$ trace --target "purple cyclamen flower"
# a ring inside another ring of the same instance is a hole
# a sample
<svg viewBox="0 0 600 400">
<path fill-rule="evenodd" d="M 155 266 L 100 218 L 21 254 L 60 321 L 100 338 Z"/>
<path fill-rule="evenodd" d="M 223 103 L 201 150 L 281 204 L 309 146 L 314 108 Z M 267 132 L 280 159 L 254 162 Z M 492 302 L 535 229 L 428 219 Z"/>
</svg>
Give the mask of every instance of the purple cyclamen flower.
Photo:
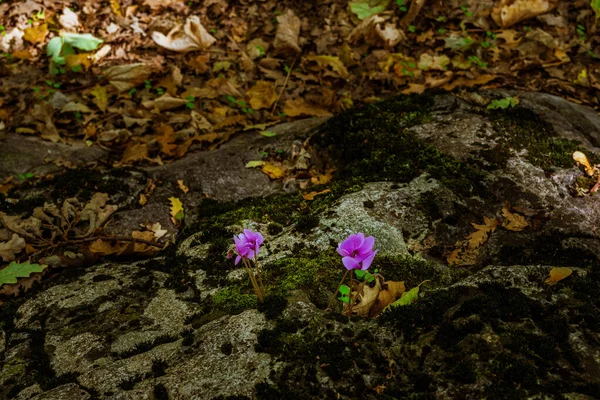
<svg viewBox="0 0 600 400">
<path fill-rule="evenodd" d="M 364 237 L 364 233 L 360 232 L 356 234 L 352 234 L 345 240 L 338 245 L 337 252 L 343 257 L 342 261 L 347 270 L 357 269 L 367 270 L 370 266 L 378 250 L 373 251 L 373 247 L 375 240 L 373 236 Z"/>
<path fill-rule="evenodd" d="M 263 241 L 263 236 L 258 232 L 254 232 L 248 229 L 244 229 L 244 232 L 236 236 L 234 234 L 234 239 L 237 255 L 235 262 L 236 266 L 242 258 L 255 258 L 258 254 L 260 246 Z"/>
</svg>

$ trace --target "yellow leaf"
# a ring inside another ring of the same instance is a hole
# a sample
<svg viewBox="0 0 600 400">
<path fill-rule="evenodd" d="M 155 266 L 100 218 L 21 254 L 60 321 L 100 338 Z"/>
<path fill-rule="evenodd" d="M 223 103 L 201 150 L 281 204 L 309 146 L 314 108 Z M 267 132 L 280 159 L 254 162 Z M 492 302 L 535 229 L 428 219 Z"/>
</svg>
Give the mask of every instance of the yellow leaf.
<svg viewBox="0 0 600 400">
<path fill-rule="evenodd" d="M 149 253 L 156 252 L 157 248 L 144 243 L 134 242 L 134 247 L 133 251 L 136 253 Z M 133 231 L 131 236 L 135 239 L 141 239 L 150 242 L 154 242 L 154 232 L 150 231 Z"/>
<path fill-rule="evenodd" d="M 551 286 L 564 279 L 571 275 L 573 271 L 569 268 L 563 267 L 555 267 L 550 270 L 550 277 L 545 280 L 545 283 Z"/>
<path fill-rule="evenodd" d="M 299 98 L 294 100 L 287 100 L 284 107 L 283 111 L 289 116 L 294 117 L 302 115 L 315 116 L 330 116 L 331 114 L 329 111 L 321 107 L 309 104 L 305 102 L 302 98 Z"/>
<path fill-rule="evenodd" d="M 149 157 L 147 145 L 146 143 L 134 143 L 126 148 L 123 154 L 123 156 L 120 162 L 122 164 L 127 164 L 146 159 Z"/>
<path fill-rule="evenodd" d="M 249 104 L 254 110 L 258 110 L 264 108 L 270 108 L 277 99 L 278 96 L 276 90 L 270 82 L 262 81 L 258 81 L 255 86 L 247 91 L 247 95 L 249 98 Z"/>
<path fill-rule="evenodd" d="M 86 69 L 90 67 L 92 62 L 89 53 L 83 53 L 79 54 L 66 55 L 65 59 L 65 63 L 67 67 L 72 68 L 79 66 L 83 66 Z"/>
<path fill-rule="evenodd" d="M 118 0 L 110 0 L 110 5 L 112 10 L 114 14 L 120 17 L 123 17 L 120 4 Z"/>
<path fill-rule="evenodd" d="M 327 184 L 333 178 L 332 174 L 334 171 L 334 169 L 329 169 L 327 170 L 326 170 L 325 174 L 319 174 L 315 176 L 311 177 L 311 182 L 314 184 Z"/>
<path fill-rule="evenodd" d="M 139 204 L 143 206 L 144 205 L 146 204 L 148 200 L 146 195 L 142 193 L 141 192 L 139 200 Z"/>
<path fill-rule="evenodd" d="M 309 55 L 304 58 L 309 61 L 314 61 L 321 67 L 329 67 L 341 77 L 344 78 L 348 78 L 349 74 L 346 68 L 343 63 L 338 57 L 321 55 L 323 56 Z"/>
<path fill-rule="evenodd" d="M 315 191 L 308 193 L 302 195 L 303 199 L 310 201 L 314 200 L 314 198 L 318 195 L 331 192 L 331 190 L 329 189 L 325 189 L 325 190 L 318 192 Z"/>
<path fill-rule="evenodd" d="M 183 220 L 184 216 L 184 210 L 182 202 L 177 198 L 173 197 L 172 197 L 168 199 L 171 203 L 170 213 L 173 224 L 178 225 Z"/>
<path fill-rule="evenodd" d="M 158 132 L 160 132 L 163 134 L 156 137 L 157 142 L 161 144 L 161 152 L 169 156 L 176 156 L 177 145 L 175 144 L 176 138 L 174 129 L 170 125 L 164 124 L 160 124 L 157 128 Z"/>
<path fill-rule="evenodd" d="M 35 58 L 33 54 L 28 50 L 20 50 L 12 53 L 12 56 L 15 58 L 23 60 L 32 60 Z"/>
<path fill-rule="evenodd" d="M 93 102 L 101 111 L 105 112 L 108 104 L 108 96 L 107 92 L 106 87 L 97 85 L 90 92 L 94 97 Z"/>
<path fill-rule="evenodd" d="M 509 205 L 507 201 L 502 209 L 502 213 L 505 218 L 502 226 L 506 229 L 513 231 L 520 231 L 526 228 L 529 224 L 522 215 L 516 213 L 512 213 L 509 209 Z"/>
<path fill-rule="evenodd" d="M 286 171 L 282 168 L 278 166 L 271 164 L 266 163 L 268 164 L 263 165 L 262 170 L 262 172 L 266 174 L 272 179 L 278 179 L 284 176 Z"/>
<path fill-rule="evenodd" d="M 594 168 L 591 165 L 586 156 L 583 152 L 579 151 L 575 151 L 572 155 L 573 160 L 580 164 L 584 167 L 585 171 L 588 176 L 593 176 L 594 172 Z"/>
<path fill-rule="evenodd" d="M 184 184 L 183 180 L 177 180 L 178 188 L 184 192 L 184 194 L 187 194 L 189 190 L 189 188 Z"/>
<path fill-rule="evenodd" d="M 28 41 L 34 44 L 43 43 L 45 39 L 48 34 L 48 28 L 46 23 L 37 26 L 31 27 L 24 30 L 23 38 Z"/>
</svg>

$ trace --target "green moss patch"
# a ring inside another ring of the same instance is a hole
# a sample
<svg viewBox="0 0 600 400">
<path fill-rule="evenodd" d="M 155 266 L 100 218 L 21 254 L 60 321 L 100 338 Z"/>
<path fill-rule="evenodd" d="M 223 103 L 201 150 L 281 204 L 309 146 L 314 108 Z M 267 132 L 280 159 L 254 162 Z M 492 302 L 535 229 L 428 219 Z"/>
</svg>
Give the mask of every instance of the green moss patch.
<svg viewBox="0 0 600 400">
<path fill-rule="evenodd" d="M 498 134 L 497 140 L 499 144 L 493 151 L 483 151 L 480 155 L 497 167 L 504 167 L 509 157 L 514 151 L 518 152 L 525 149 L 527 152 L 526 157 L 528 161 L 548 172 L 557 167 L 568 168 L 574 165 L 572 153 L 577 150 L 585 152 L 592 164 L 598 163 L 600 159 L 598 155 L 592 154 L 581 146 L 579 142 L 562 138 L 557 135 L 552 126 L 533 111 L 523 107 L 518 107 L 509 109 L 488 110 L 486 115 L 491 121 Z"/>
</svg>

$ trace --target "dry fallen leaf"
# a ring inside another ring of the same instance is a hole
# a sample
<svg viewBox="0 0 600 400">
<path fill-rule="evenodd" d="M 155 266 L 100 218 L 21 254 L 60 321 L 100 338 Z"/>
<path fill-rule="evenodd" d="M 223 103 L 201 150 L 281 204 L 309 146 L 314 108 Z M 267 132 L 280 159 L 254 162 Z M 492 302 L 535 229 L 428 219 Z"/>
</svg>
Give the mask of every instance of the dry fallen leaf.
<svg viewBox="0 0 600 400">
<path fill-rule="evenodd" d="M 267 163 L 262 166 L 262 172 L 269 176 L 272 179 L 278 179 L 284 176 L 286 171 L 282 168 L 278 166 L 271 164 Z"/>
<path fill-rule="evenodd" d="M 492 19 L 502 28 L 506 28 L 526 19 L 528 19 L 550 11 L 557 5 L 558 0 L 500 0 L 500 2 L 492 9 L 491 14 Z"/>
<path fill-rule="evenodd" d="M 277 17 L 278 24 L 275 39 L 273 45 L 277 54 L 286 54 L 290 53 L 295 54 L 300 53 L 301 49 L 298 42 L 300 30 L 300 20 L 291 9 L 287 9 L 283 14 Z"/>
<path fill-rule="evenodd" d="M 199 17 L 195 16 L 189 16 L 184 25 L 178 25 L 169 32 L 167 36 L 159 32 L 152 32 L 152 39 L 160 46 L 169 50 L 179 52 L 188 52 L 206 49 L 216 42 L 215 38 L 209 34 L 205 27 L 201 23 Z"/>
<path fill-rule="evenodd" d="M 0 242 L 0 256 L 3 261 L 11 261 L 15 260 L 15 255 L 22 251 L 26 245 L 25 240 L 15 233 L 13 233 L 12 237 L 9 241 L 5 242 Z"/>
<path fill-rule="evenodd" d="M 520 231 L 526 228 L 529 224 L 522 215 L 516 213 L 512 213 L 509 208 L 511 207 L 506 202 L 502 210 L 502 214 L 505 218 L 502 225 L 504 228 L 513 231 Z"/>
<path fill-rule="evenodd" d="M 573 271 L 569 268 L 563 267 L 555 267 L 550 270 L 550 277 L 545 280 L 546 284 L 551 286 L 564 279 L 571 275 Z"/>
<path fill-rule="evenodd" d="M 348 78 L 349 74 L 348 71 L 341 60 L 338 57 L 321 55 L 317 56 L 318 55 L 309 55 L 303 58 L 307 60 L 316 62 L 321 68 L 328 66 L 341 77 L 345 79 Z"/>
<path fill-rule="evenodd" d="M 575 151 L 572 155 L 573 160 L 580 164 L 584 167 L 585 171 L 588 176 L 593 176 L 594 173 L 594 169 L 590 163 L 588 159 L 584 153 L 580 151 Z"/>
<path fill-rule="evenodd" d="M 183 194 L 187 194 L 189 192 L 189 188 L 184 184 L 183 180 L 177 180 L 177 187 L 185 193 Z"/>
<path fill-rule="evenodd" d="M 145 108 L 150 109 L 161 111 L 166 111 L 184 106 L 189 100 L 174 97 L 169 94 L 170 93 L 166 93 L 160 97 L 156 99 L 142 102 L 142 104 Z"/>
<path fill-rule="evenodd" d="M 104 76 L 120 93 L 131 89 L 141 84 L 150 77 L 151 73 L 150 67 L 143 63 L 136 63 L 134 64 L 121 65 L 110 67 L 104 71 Z"/>
<path fill-rule="evenodd" d="M 4 182 L 0 184 L 0 194 L 6 195 L 14 186 L 13 182 L 12 184 L 13 178 L 14 177 L 10 176 Z"/>
<path fill-rule="evenodd" d="M 469 241 L 467 247 L 472 250 L 479 247 L 487 241 L 489 232 L 494 232 L 499 222 L 495 219 L 484 216 L 484 225 L 474 224 L 476 223 L 471 223 L 477 230 L 468 236 Z"/>
<path fill-rule="evenodd" d="M 28 28 L 24 30 L 23 38 L 31 43 L 35 44 L 44 42 L 48 33 L 48 28 L 47 24 L 40 24 L 40 25 Z"/>
<path fill-rule="evenodd" d="M 312 116 L 330 116 L 331 112 L 321 107 L 309 104 L 302 98 L 298 98 L 293 100 L 286 100 L 283 111 L 290 117 L 294 117 L 303 115 Z"/>
<path fill-rule="evenodd" d="M 329 189 L 325 189 L 325 190 L 318 192 L 314 191 L 309 193 L 303 194 L 302 196 L 304 200 L 310 201 L 314 200 L 315 197 L 319 195 L 331 192 L 331 190 Z"/>
<path fill-rule="evenodd" d="M 251 107 L 255 110 L 266 108 L 270 108 L 277 99 L 278 95 L 276 90 L 272 83 L 265 81 L 257 81 L 256 85 L 247 91 L 247 95 L 249 99 L 249 103 Z"/>
</svg>

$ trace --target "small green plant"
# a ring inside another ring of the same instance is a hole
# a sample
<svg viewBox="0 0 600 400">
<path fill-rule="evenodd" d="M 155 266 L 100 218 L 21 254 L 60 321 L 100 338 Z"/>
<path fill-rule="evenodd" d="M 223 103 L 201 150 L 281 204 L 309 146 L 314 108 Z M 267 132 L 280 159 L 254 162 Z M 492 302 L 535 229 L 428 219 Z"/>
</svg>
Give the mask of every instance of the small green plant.
<svg viewBox="0 0 600 400">
<path fill-rule="evenodd" d="M 4 25 L 0 25 L 0 34 L 1 36 L 5 36 L 6 34 L 6 29 Z"/>
<path fill-rule="evenodd" d="M 469 10 L 468 6 L 464 5 L 460 7 L 463 12 L 464 12 L 467 17 L 472 17 L 473 15 L 471 11 Z"/>
<path fill-rule="evenodd" d="M 254 47 L 256 47 L 256 48 L 259 52 L 259 57 L 263 57 L 265 54 L 265 50 L 263 46 L 258 45 Z"/>
<path fill-rule="evenodd" d="M 22 174 L 24 173 L 18 174 L 18 178 L 22 180 L 25 180 L 30 179 L 34 177 L 34 174 L 30 172 L 26 172 L 28 173 Z"/>
<path fill-rule="evenodd" d="M 446 31 L 445 29 L 441 28 L 436 31 L 440 34 L 444 34 Z"/>
<path fill-rule="evenodd" d="M 584 25 L 578 24 L 577 27 L 577 33 L 581 41 L 586 41 L 587 37 L 586 36 L 586 30 Z"/>
<path fill-rule="evenodd" d="M 408 31 L 412 33 L 415 33 L 416 31 L 416 27 L 413 25 L 409 25 L 408 27 Z"/>
<path fill-rule="evenodd" d="M 439 22 L 444 22 L 446 21 L 446 17 L 444 16 L 440 16 L 435 19 Z"/>
<path fill-rule="evenodd" d="M 486 107 L 489 109 L 505 109 L 515 107 L 519 102 L 518 98 L 514 97 L 507 97 L 505 98 L 492 100 L 488 106 Z"/>
<path fill-rule="evenodd" d="M 590 0 L 590 5 L 593 10 L 595 12 L 596 24 L 600 19 L 600 0 Z"/>
<path fill-rule="evenodd" d="M 255 111 L 252 108 L 248 107 L 246 102 L 242 100 L 238 100 L 236 99 L 232 96 L 228 95 L 226 98 L 231 104 L 240 107 L 240 109 L 243 113 L 247 114 L 251 114 Z"/>
<path fill-rule="evenodd" d="M 145 89 L 150 90 L 152 89 L 152 84 L 149 80 L 145 80 L 144 83 L 144 85 Z"/>
<path fill-rule="evenodd" d="M 211 28 L 210 31 L 212 34 L 216 34 L 217 33 L 217 29 L 215 28 Z"/>
<path fill-rule="evenodd" d="M 160 87 L 156 88 L 156 90 L 157 94 L 162 96 L 162 94 L 163 96 L 165 92 L 163 88 L 161 87 Z"/>
<path fill-rule="evenodd" d="M 133 96 L 136 92 L 137 91 L 136 88 L 131 88 L 133 89 L 130 89 L 128 93 L 129 93 L 130 96 Z"/>
<path fill-rule="evenodd" d="M 188 96 L 187 98 L 186 107 L 190 109 L 194 109 L 195 107 L 195 100 L 196 100 L 194 96 Z"/>
<path fill-rule="evenodd" d="M 63 32 L 60 36 L 56 36 L 49 41 L 47 47 L 47 54 L 52 60 L 51 70 L 53 74 L 64 73 L 64 68 L 60 68 L 66 64 L 66 56 L 77 54 L 76 53 L 75 49 L 86 51 L 91 51 L 96 50 L 103 40 L 96 38 L 90 34 L 82 34 Z"/>
<path fill-rule="evenodd" d="M 476 56 L 470 56 L 469 55 L 468 60 L 476 64 L 480 67 L 483 68 L 487 68 L 487 64 L 478 57 Z"/>
<path fill-rule="evenodd" d="M 405 4 L 403 0 L 396 0 L 396 4 L 397 4 L 401 12 L 407 12 L 408 10 L 408 9 Z"/>
<path fill-rule="evenodd" d="M 287 65 L 285 65 L 284 68 L 284 70 L 286 74 L 290 74 L 291 72 L 291 70 L 289 66 Z"/>
</svg>

